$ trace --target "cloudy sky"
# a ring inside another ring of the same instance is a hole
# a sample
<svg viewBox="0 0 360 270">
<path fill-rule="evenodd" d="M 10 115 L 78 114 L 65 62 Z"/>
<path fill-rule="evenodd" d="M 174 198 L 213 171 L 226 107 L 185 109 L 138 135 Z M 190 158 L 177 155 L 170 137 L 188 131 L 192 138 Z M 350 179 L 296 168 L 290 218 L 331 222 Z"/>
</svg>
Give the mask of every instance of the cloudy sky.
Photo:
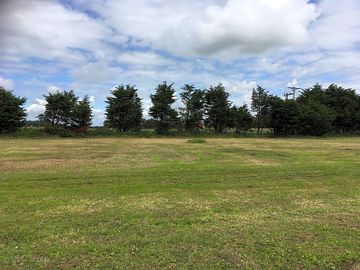
<svg viewBox="0 0 360 270">
<path fill-rule="evenodd" d="M 292 83 L 304 88 L 318 82 L 326 85 L 333 82 L 360 90 L 360 0 L 202 0 L 0 0 L 0 85 L 12 90 L 18 95 L 27 97 L 28 119 L 34 119 L 44 108 L 43 94 L 58 90 L 74 90 L 80 96 L 87 94 L 92 98 L 96 125 L 102 123 L 106 97 L 116 84 L 136 84 L 146 110 L 149 106 L 149 95 L 157 84 L 165 80 L 172 82 L 178 91 L 184 83 L 190 83 L 202 88 L 221 82 L 227 87 L 235 104 L 241 105 L 248 102 L 252 88 L 258 84 L 266 88 L 273 94 L 282 95 L 285 87 Z"/>
</svg>

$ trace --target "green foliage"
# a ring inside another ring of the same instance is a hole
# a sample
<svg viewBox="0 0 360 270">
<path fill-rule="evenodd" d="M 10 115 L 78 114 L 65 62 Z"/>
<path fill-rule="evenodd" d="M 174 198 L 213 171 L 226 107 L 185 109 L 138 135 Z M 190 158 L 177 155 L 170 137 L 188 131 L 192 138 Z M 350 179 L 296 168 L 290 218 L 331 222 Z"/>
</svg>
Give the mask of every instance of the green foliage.
<svg viewBox="0 0 360 270">
<path fill-rule="evenodd" d="M 139 129 L 142 119 L 142 109 L 141 100 L 138 96 L 137 92 L 138 90 L 135 86 L 129 85 L 120 85 L 115 88 L 115 90 L 111 91 L 112 96 L 107 98 L 106 117 L 106 125 L 109 127 L 114 128 L 122 132 Z"/>
<path fill-rule="evenodd" d="M 262 128 L 269 127 L 270 115 L 271 99 L 274 97 L 268 94 L 270 93 L 260 86 L 256 86 L 258 87 L 252 91 L 252 98 L 251 96 L 252 101 L 251 106 L 252 110 L 255 114 L 255 120 L 258 134 L 259 132 L 260 134 Z"/>
<path fill-rule="evenodd" d="M 26 127 L 19 128 L 16 132 L 12 134 L 13 136 L 13 137 L 32 138 L 40 137 L 44 137 L 48 135 L 49 134 L 45 133 L 43 128 L 34 127 L 30 127 L 24 126 Z"/>
<path fill-rule="evenodd" d="M 81 100 L 76 96 L 73 90 L 60 92 L 50 93 L 48 95 L 44 95 L 46 102 L 45 108 L 45 112 L 37 117 L 45 124 L 45 125 L 48 132 L 55 134 L 59 134 L 62 136 L 67 137 L 71 135 L 70 129 L 77 132 L 84 133 L 88 129 L 91 124 L 91 112 L 92 114 L 90 103 L 88 97 L 86 96 Z"/>
<path fill-rule="evenodd" d="M 325 92 L 321 84 L 316 84 L 311 88 L 310 88 L 303 90 L 301 94 L 297 99 L 298 102 L 304 104 L 313 101 L 313 102 L 322 103 L 325 101 L 326 97 Z"/>
<path fill-rule="evenodd" d="M 26 113 L 24 108 L 22 107 L 27 100 L 24 98 L 17 97 L 10 91 L 5 90 L 4 88 L 0 86 L 0 133 L 5 132 L 12 132 L 25 125 L 25 121 Z"/>
<path fill-rule="evenodd" d="M 325 91 L 326 98 L 324 103 L 335 113 L 335 118 L 332 124 L 333 128 L 335 132 L 349 132 L 354 131 L 360 127 L 357 124 L 357 116 L 360 110 L 360 98 L 353 89 L 345 89 L 334 84 L 331 84 Z"/>
<path fill-rule="evenodd" d="M 71 124 L 72 128 L 78 131 L 83 132 L 84 132 L 91 126 L 92 122 L 92 111 L 90 103 L 89 98 L 88 96 L 85 96 L 82 100 L 78 101 L 75 105 L 71 119 L 72 119 L 72 123 Z"/>
<path fill-rule="evenodd" d="M 309 101 L 308 103 L 302 104 L 300 108 L 299 127 L 299 133 L 303 135 L 321 136 L 331 131 L 332 129 L 332 123 L 335 118 L 333 111 L 323 104 L 317 103 L 313 101 Z"/>
<path fill-rule="evenodd" d="M 318 84 L 304 90 L 296 100 L 289 100 L 285 101 L 280 98 L 269 94 L 269 92 L 260 86 L 253 90 L 251 107 L 254 117 L 250 112 L 247 106 L 231 106 L 230 96 L 223 85 L 212 86 L 207 90 L 196 89 L 194 85 L 185 84 L 180 95 L 184 106 L 179 109 L 180 119 L 176 110 L 172 107 L 176 100 L 173 84 L 169 84 L 165 81 L 157 86 L 154 94 L 150 96 L 152 103 L 149 114 L 153 119 L 142 119 L 142 111 L 141 100 L 138 96 L 136 86 L 126 85 L 119 85 L 107 99 L 106 118 L 103 126 L 129 134 L 142 129 L 155 130 L 158 135 L 181 136 L 186 136 L 206 134 L 208 136 L 216 136 L 221 133 L 254 136 L 253 122 L 258 134 L 266 135 L 271 132 L 275 135 L 285 136 L 290 135 L 358 134 L 360 130 L 360 95 L 353 89 L 344 88 L 333 84 L 326 88 Z M 81 134 L 85 133 L 92 123 L 90 102 L 88 96 L 80 100 L 72 90 L 43 95 L 46 101 L 46 111 L 38 117 L 40 121 L 29 121 L 27 126 L 45 127 L 48 132 L 65 136 L 74 136 L 76 132 Z M 22 107 L 25 102 L 24 98 L 16 97 L 10 92 L 0 87 L 0 132 L 6 132 L 13 131 L 24 125 L 26 113 Z"/>
<path fill-rule="evenodd" d="M 297 134 L 304 135 L 320 136 L 331 132 L 338 133 L 354 133 L 359 130 L 359 124 L 360 98 L 353 89 L 345 89 L 333 84 L 324 89 L 321 85 L 317 84 L 312 87 L 304 90 L 296 101 L 290 100 L 284 101 L 279 98 L 271 97 L 271 108 L 270 127 L 273 128 L 275 135 L 293 135 Z"/>
<path fill-rule="evenodd" d="M 244 105 L 239 107 L 233 106 L 231 109 L 231 117 L 232 125 L 235 129 L 235 133 L 238 134 L 248 131 L 252 126 L 253 118 L 247 106 L 248 105 Z"/>
<path fill-rule="evenodd" d="M 347 132 L 351 132 L 355 131 L 359 129 L 358 120 L 358 115 L 360 108 L 360 98 L 353 89 L 346 89 L 342 87 L 338 86 L 334 84 L 325 89 L 321 85 L 317 84 L 312 87 L 303 91 L 298 100 L 299 104 L 317 103 L 325 106 L 332 111 L 333 119 L 331 126 L 331 130 L 337 133 Z"/>
<path fill-rule="evenodd" d="M 157 121 L 153 119 L 142 119 L 141 126 L 140 124 L 141 129 L 153 129 L 153 131 L 156 127 Z"/>
<path fill-rule="evenodd" d="M 152 103 L 153 104 L 149 111 L 149 115 L 153 117 L 157 121 L 156 128 L 156 132 L 159 134 L 163 134 L 167 132 L 170 128 L 176 124 L 178 115 L 176 110 L 170 106 L 176 101 L 175 95 L 175 91 L 172 84 L 168 84 L 165 80 L 162 84 L 159 84 L 155 90 L 155 93 L 150 96 Z"/>
<path fill-rule="evenodd" d="M 184 126 L 186 130 L 191 131 L 198 130 L 203 125 L 204 107 L 204 100 L 205 92 L 201 90 L 195 88 L 195 86 L 186 84 L 182 89 L 184 91 L 180 94 L 181 100 L 185 107 L 184 108 L 180 108 L 180 112 Z"/>
<path fill-rule="evenodd" d="M 287 100 L 285 101 L 279 98 L 273 98 L 271 102 L 271 110 L 270 121 L 269 125 L 273 130 L 275 135 L 293 135 L 297 134 L 299 128 L 300 114 L 300 106 L 296 101 L 292 100 Z"/>
<path fill-rule="evenodd" d="M 257 86 L 257 88 L 253 89 L 252 96 L 252 105 L 251 103 L 252 110 L 255 114 L 255 119 L 257 131 L 259 133 L 263 132 L 263 129 L 268 128 L 270 127 L 271 113 L 271 109 L 272 105 L 277 103 L 280 99 L 279 97 L 272 95 L 269 94 L 269 92 L 260 86 Z"/>
<path fill-rule="evenodd" d="M 43 124 L 40 120 L 27 120 L 25 126 L 28 127 L 42 127 L 44 126 L 44 122 Z"/>
<path fill-rule="evenodd" d="M 71 117 L 73 113 L 74 108 L 78 100 L 78 99 L 75 95 L 73 90 L 68 91 L 51 93 L 47 94 L 49 95 L 44 95 L 44 99 L 46 100 L 45 111 L 43 114 L 39 115 L 39 119 L 44 122 L 47 126 L 52 128 L 56 127 L 69 128 L 71 125 Z"/>
<path fill-rule="evenodd" d="M 217 133 L 222 133 L 226 127 L 231 126 L 230 109 L 231 103 L 229 100 L 229 94 L 221 83 L 214 87 L 211 85 L 205 96 L 205 101 L 206 115 L 207 117 L 205 121 L 208 126 L 214 128 Z"/>
</svg>

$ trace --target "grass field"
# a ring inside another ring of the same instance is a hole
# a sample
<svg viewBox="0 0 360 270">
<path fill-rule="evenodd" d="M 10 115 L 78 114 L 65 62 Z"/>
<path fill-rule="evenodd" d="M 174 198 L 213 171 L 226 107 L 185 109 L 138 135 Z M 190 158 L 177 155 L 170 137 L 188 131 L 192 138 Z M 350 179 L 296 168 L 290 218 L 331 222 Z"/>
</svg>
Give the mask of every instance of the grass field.
<svg viewBox="0 0 360 270">
<path fill-rule="evenodd" d="M 267 138 L 211 139 L 205 141 L 182 139 L 98 138 L 92 139 L 18 139 L 0 138 L 0 269 L 254 269 L 360 269 L 360 138 L 302 139 L 271 139 Z"/>
</svg>

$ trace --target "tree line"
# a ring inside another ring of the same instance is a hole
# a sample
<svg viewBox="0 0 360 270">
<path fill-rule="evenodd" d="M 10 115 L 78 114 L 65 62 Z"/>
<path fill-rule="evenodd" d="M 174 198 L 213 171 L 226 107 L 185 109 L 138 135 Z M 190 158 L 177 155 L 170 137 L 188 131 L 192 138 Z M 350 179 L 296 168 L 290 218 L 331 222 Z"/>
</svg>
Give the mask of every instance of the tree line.
<svg viewBox="0 0 360 270">
<path fill-rule="evenodd" d="M 180 97 L 182 104 L 181 108 L 175 109 L 174 104 L 176 100 L 174 85 L 165 81 L 156 87 L 154 93 L 150 95 L 152 105 L 149 110 L 150 119 L 144 121 L 142 103 L 138 93 L 138 89 L 133 85 L 120 85 L 110 92 L 110 96 L 106 100 L 106 109 L 104 126 L 121 132 L 136 131 L 147 125 L 154 128 L 158 134 L 165 134 L 171 129 L 183 129 L 192 133 L 205 128 L 213 129 L 217 133 L 222 133 L 229 130 L 238 134 L 254 129 L 259 133 L 270 130 L 275 136 L 302 135 L 320 136 L 328 133 L 352 133 L 360 131 L 360 97 L 355 90 L 341 87 L 333 84 L 326 88 L 318 84 L 302 91 L 295 100 L 286 100 L 271 94 L 261 86 L 257 86 L 252 92 L 250 109 L 247 105 L 237 106 L 230 101 L 230 94 L 221 83 L 204 90 L 196 88 L 194 85 L 186 84 L 181 88 Z M 91 105 L 88 95 L 80 99 L 72 90 L 52 93 L 43 96 L 46 102 L 44 114 L 39 114 L 38 118 L 49 133 L 57 133 L 67 131 L 85 133 L 92 123 L 92 112 Z M 25 98 L 17 97 L 11 92 L 0 87 L 0 132 L 9 132 L 14 131 L 25 124 L 26 110 L 22 107 L 27 102 Z"/>
</svg>

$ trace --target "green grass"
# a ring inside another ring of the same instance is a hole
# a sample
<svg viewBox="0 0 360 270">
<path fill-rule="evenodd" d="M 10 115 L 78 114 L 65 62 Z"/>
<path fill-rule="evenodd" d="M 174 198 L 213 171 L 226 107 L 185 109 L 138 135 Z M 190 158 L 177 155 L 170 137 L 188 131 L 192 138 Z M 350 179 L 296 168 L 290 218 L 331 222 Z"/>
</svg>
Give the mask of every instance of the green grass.
<svg viewBox="0 0 360 270">
<path fill-rule="evenodd" d="M 360 269 L 360 138 L 295 139 L 229 138 L 225 139 L 207 138 L 206 143 L 198 144 L 187 143 L 188 138 L 57 138 L 19 139 L 2 137 L 0 141 L 0 269 Z"/>
<path fill-rule="evenodd" d="M 190 139 L 186 142 L 189 143 L 193 143 L 197 144 L 202 143 L 206 143 L 206 140 L 201 138 L 197 138 L 193 139 Z"/>
</svg>

